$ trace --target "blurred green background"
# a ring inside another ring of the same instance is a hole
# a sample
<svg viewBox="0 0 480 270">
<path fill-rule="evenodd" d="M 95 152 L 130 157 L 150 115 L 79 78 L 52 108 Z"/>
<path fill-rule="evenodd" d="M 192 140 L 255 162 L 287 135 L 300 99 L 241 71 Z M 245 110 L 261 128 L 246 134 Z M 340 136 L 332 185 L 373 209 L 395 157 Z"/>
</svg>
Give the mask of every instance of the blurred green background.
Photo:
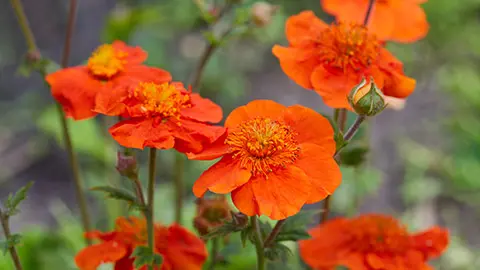
<svg viewBox="0 0 480 270">
<path fill-rule="evenodd" d="M 344 167 L 344 181 L 334 197 L 334 215 L 352 215 L 358 212 L 382 212 L 398 216 L 413 230 L 421 230 L 436 223 L 448 227 L 452 236 L 449 248 L 442 258 L 434 262 L 436 269 L 449 270 L 480 270 L 480 104 L 480 34 L 480 0 L 432 0 L 424 5 L 431 27 L 428 37 L 414 44 L 388 44 L 389 48 L 404 62 L 406 73 L 418 80 L 418 87 L 402 111 L 386 111 L 363 127 L 353 144 L 371 149 L 361 167 Z M 26 47 L 8 0 L 0 0 L 0 71 L 0 199 L 31 180 L 35 181 L 29 197 L 22 205 L 22 213 L 12 219 L 12 230 L 24 235 L 18 251 L 26 270 L 61 270 L 76 269 L 72 258 L 83 245 L 81 227 L 77 217 L 71 175 L 61 139 L 59 124 L 53 101 L 39 76 L 35 74 L 28 78 L 21 77 L 17 71 Z M 73 40 L 71 64 L 79 64 L 86 60 L 93 49 L 101 43 L 119 39 L 141 46 L 149 52 L 148 64 L 168 69 L 176 80 L 187 81 L 206 45 L 202 32 L 208 28 L 193 0 L 132 1 L 79 0 L 77 24 Z M 320 10 L 319 0 L 269 1 L 282 7 L 269 25 L 246 32 L 231 40 L 216 52 L 208 65 L 202 81 L 202 94 L 223 106 L 225 116 L 235 107 L 257 98 L 271 99 L 289 105 L 298 103 L 331 114 L 315 93 L 303 90 L 285 76 L 271 53 L 272 44 L 285 44 L 284 23 L 287 17 L 304 9 L 312 9 L 325 20 L 332 20 Z M 105 133 L 112 119 L 99 118 L 70 124 L 75 146 L 78 151 L 86 187 L 109 184 L 116 186 L 125 185 L 126 180 L 120 178 L 115 170 L 116 145 Z M 42 54 L 59 62 L 61 54 L 69 1 L 59 0 L 23 0 L 25 8 Z M 176 158 L 174 151 L 161 151 L 158 162 L 157 221 L 169 224 L 173 219 L 173 205 L 172 168 Z M 97 228 L 105 230 L 112 228 L 115 217 L 126 214 L 126 205 L 115 201 L 104 200 L 102 195 L 89 192 L 89 199 Z M 222 251 L 227 263 L 215 269 L 255 269 L 255 253 L 252 246 L 242 249 L 237 235 Z M 194 198 L 190 189 L 193 182 L 212 162 L 185 161 L 185 212 L 182 223 L 193 230 Z M 271 263 L 269 269 L 304 269 L 295 252 L 286 262 Z M 238 13 L 247 16 L 253 1 L 245 1 L 235 7 Z M 9 256 L 0 256 L 0 269 L 13 269 Z M 145 165 L 146 153 L 139 153 L 140 161 Z M 217 31 L 226 26 L 219 22 Z M 224 1 L 205 1 L 220 4 Z M 319 204 L 306 208 L 320 208 Z M 142 177 L 146 174 L 142 166 Z"/>
</svg>

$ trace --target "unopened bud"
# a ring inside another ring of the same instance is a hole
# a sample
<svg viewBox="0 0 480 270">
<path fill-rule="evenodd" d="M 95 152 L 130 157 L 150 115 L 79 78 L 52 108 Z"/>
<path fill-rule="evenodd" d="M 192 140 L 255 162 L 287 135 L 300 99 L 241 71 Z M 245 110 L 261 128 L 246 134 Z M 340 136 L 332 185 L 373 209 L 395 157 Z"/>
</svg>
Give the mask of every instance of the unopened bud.
<svg viewBox="0 0 480 270">
<path fill-rule="evenodd" d="M 196 215 L 194 219 L 194 227 L 196 228 L 200 235 L 205 235 L 217 228 L 221 226 L 227 221 L 231 220 L 232 216 L 231 217 L 230 207 L 225 197 L 223 195 L 222 197 L 212 198 L 199 198 L 196 203 L 197 204 Z"/>
<path fill-rule="evenodd" d="M 381 91 L 376 85 L 372 76 L 369 83 L 364 77 L 358 85 L 353 88 L 349 95 L 348 99 L 352 107 L 357 114 L 367 116 L 373 116 L 381 112 L 386 107 L 385 96 Z"/>
<path fill-rule="evenodd" d="M 32 51 L 28 51 L 26 55 L 26 59 L 28 63 L 33 64 L 37 63 L 38 62 L 43 58 L 38 50 L 34 50 Z"/>
<path fill-rule="evenodd" d="M 253 22 L 256 26 L 261 27 L 268 25 L 271 21 L 274 14 L 278 11 L 279 7 L 279 6 L 268 4 L 270 3 L 264 2 L 257 2 L 252 6 L 251 11 L 251 17 Z"/>
<path fill-rule="evenodd" d="M 117 163 L 116 168 L 117 170 L 121 175 L 129 178 L 136 175 L 137 173 L 137 162 L 135 156 L 130 152 L 125 151 L 125 152 L 121 151 L 117 151 Z"/>
</svg>

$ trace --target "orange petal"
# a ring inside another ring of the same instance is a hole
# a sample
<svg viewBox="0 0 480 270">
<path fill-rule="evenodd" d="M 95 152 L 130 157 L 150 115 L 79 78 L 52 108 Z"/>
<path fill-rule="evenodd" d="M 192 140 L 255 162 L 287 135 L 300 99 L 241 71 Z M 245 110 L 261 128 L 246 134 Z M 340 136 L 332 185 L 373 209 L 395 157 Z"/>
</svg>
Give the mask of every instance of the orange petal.
<svg viewBox="0 0 480 270">
<path fill-rule="evenodd" d="M 223 117 L 223 113 L 221 107 L 210 100 L 202 97 L 198 94 L 192 92 L 191 96 L 191 101 L 193 105 L 191 108 L 182 109 L 181 114 L 182 116 L 204 122 L 217 123 L 221 121 Z"/>
<path fill-rule="evenodd" d="M 449 241 L 449 235 L 448 231 L 440 227 L 435 226 L 428 230 L 414 235 L 412 236 L 415 244 L 415 248 L 424 254 L 425 257 L 429 259 L 437 257 L 441 255 L 446 249 L 448 245 Z"/>
<path fill-rule="evenodd" d="M 262 117 L 275 119 L 279 118 L 281 114 L 286 108 L 285 106 L 274 101 L 270 100 L 254 100 L 243 106 L 241 106 L 232 111 L 225 121 L 225 127 L 229 128 L 238 126 L 243 122 L 252 119 L 256 117 Z"/>
<path fill-rule="evenodd" d="M 368 25 L 369 31 L 377 36 L 378 39 L 383 40 L 389 40 L 391 37 L 396 23 L 399 23 L 395 19 L 394 13 L 395 7 L 393 7 L 388 4 L 375 4 L 372 10 L 371 16 Z"/>
<path fill-rule="evenodd" d="M 312 187 L 306 174 L 296 167 L 290 166 L 285 169 L 281 169 L 268 174 L 268 179 L 263 176 L 254 177 L 244 185 L 240 187 L 232 193 L 232 199 L 236 207 L 242 212 L 248 215 L 252 209 L 257 209 L 256 215 L 265 215 L 275 220 L 284 219 L 298 213 L 308 198 Z M 250 188 L 253 193 L 253 198 L 251 195 Z M 241 190 L 248 189 L 245 191 Z"/>
<path fill-rule="evenodd" d="M 392 31 L 391 40 L 400 42 L 409 43 L 417 41 L 425 37 L 429 30 L 429 26 L 424 9 L 417 4 L 413 3 L 409 3 L 403 0 L 402 3 L 392 11 L 394 12 L 393 16 L 396 21 L 395 25 Z"/>
<path fill-rule="evenodd" d="M 98 92 L 95 103 L 95 112 L 111 116 L 121 115 L 125 112 L 126 108 L 125 104 L 123 102 L 128 96 L 128 89 L 125 87 L 118 87 L 114 89 L 110 88 L 105 88 Z"/>
<path fill-rule="evenodd" d="M 112 43 L 112 46 L 116 49 L 127 53 L 127 57 L 126 60 L 128 65 L 132 65 L 139 64 L 143 62 L 147 59 L 148 55 L 147 52 L 138 46 L 134 47 L 126 45 L 123 41 L 121 41 L 117 40 Z"/>
<path fill-rule="evenodd" d="M 315 48 L 310 49 L 288 48 L 276 45 L 272 48 L 272 53 L 279 59 L 280 65 L 284 73 L 292 80 L 296 83 L 304 88 L 309 89 L 313 88 L 311 81 L 311 74 L 319 64 L 318 59 L 315 55 Z"/>
<path fill-rule="evenodd" d="M 78 267 L 82 270 L 96 270 L 98 266 L 104 263 L 116 262 L 122 258 L 127 255 L 127 248 L 120 244 L 114 241 L 109 241 L 103 243 L 90 246 L 85 248 L 78 253 L 75 257 L 75 262 Z"/>
<path fill-rule="evenodd" d="M 314 89 L 322 98 L 327 105 L 333 108 L 350 108 L 347 97 L 353 87 L 361 82 L 362 75 L 354 72 L 345 72 L 347 73 L 339 72 L 333 72 L 326 69 L 322 66 L 318 66 L 312 74 L 311 79 Z"/>
<path fill-rule="evenodd" d="M 325 23 L 321 20 L 311 11 L 303 11 L 296 15 L 292 15 L 287 19 L 285 29 L 287 39 L 292 46 L 302 45 L 306 42 L 312 42 L 314 37 L 316 37 L 316 34 L 328 27 Z"/>
<path fill-rule="evenodd" d="M 249 181 L 251 175 L 250 171 L 241 168 L 239 162 L 233 159 L 231 155 L 226 155 L 218 162 L 202 173 L 202 175 L 196 181 L 193 186 L 193 192 L 195 196 L 200 197 L 208 190 L 209 190 L 215 193 L 226 194 L 238 187 Z"/>
<path fill-rule="evenodd" d="M 90 76 L 86 68 L 80 66 L 78 67 L 66 68 L 47 75 L 45 79 L 50 86 L 53 97 L 61 104 L 67 116 L 77 120 L 87 119 L 95 116 L 97 113 L 93 111 L 95 104 L 95 98 L 97 94 L 103 87 L 101 82 L 96 80 Z"/>
<path fill-rule="evenodd" d="M 363 23 L 366 13 L 368 5 L 368 1 L 346 0 L 321 0 L 322 8 L 325 12 L 336 16 L 337 21 L 344 21 L 356 23 Z"/>
<path fill-rule="evenodd" d="M 202 151 L 198 153 L 187 152 L 186 154 L 189 159 L 196 160 L 210 160 L 218 158 L 228 153 L 229 151 L 229 147 L 228 145 L 224 143 L 226 138 L 228 134 L 226 130 L 225 129 L 224 134 L 217 139 L 217 140 L 210 144 L 205 145 Z"/>
<path fill-rule="evenodd" d="M 142 149 L 146 147 L 151 147 L 161 149 L 169 149 L 174 147 L 174 138 L 168 130 L 165 125 L 155 123 L 156 119 L 155 118 L 145 119 L 137 118 L 135 119 L 120 121 L 109 129 L 110 133 L 117 142 L 124 147 Z"/>
<path fill-rule="evenodd" d="M 199 238 L 184 228 L 177 224 L 169 225 L 167 238 L 168 246 L 165 252 L 165 259 L 171 267 L 171 269 L 194 270 L 201 270 L 203 265 L 207 259 L 208 255 L 207 249 L 204 242 Z"/>
<path fill-rule="evenodd" d="M 171 74 L 167 71 L 159 68 L 142 65 L 136 65 L 132 66 L 129 66 L 118 76 L 114 78 L 113 83 L 117 86 L 130 87 L 134 87 L 140 82 L 150 82 L 158 84 L 161 84 L 169 82 L 172 80 Z"/>
<path fill-rule="evenodd" d="M 333 156 L 336 150 L 336 145 L 334 139 L 334 131 L 328 119 L 323 116 L 319 113 L 309 108 L 299 105 L 289 106 L 283 113 L 283 116 L 285 123 L 294 129 L 298 134 L 295 138 L 298 143 L 311 143 L 319 145 L 323 148 L 322 154 L 325 156 Z"/>
<path fill-rule="evenodd" d="M 323 199 L 327 196 L 333 193 L 340 184 L 342 179 L 341 171 L 337 163 L 334 159 L 332 153 L 325 153 L 325 149 L 323 147 L 313 144 L 300 144 L 301 152 L 299 158 L 294 164 L 294 165 L 302 170 L 308 177 L 312 187 L 310 195 L 305 203 L 315 203 Z"/>
<path fill-rule="evenodd" d="M 167 124 L 171 133 L 175 138 L 175 149 L 180 152 L 185 153 L 197 153 L 202 151 L 204 146 L 208 145 L 212 143 L 225 133 L 225 128 L 220 126 L 214 126 L 186 119 L 180 119 L 180 122 L 166 121 L 166 126 Z"/>
</svg>

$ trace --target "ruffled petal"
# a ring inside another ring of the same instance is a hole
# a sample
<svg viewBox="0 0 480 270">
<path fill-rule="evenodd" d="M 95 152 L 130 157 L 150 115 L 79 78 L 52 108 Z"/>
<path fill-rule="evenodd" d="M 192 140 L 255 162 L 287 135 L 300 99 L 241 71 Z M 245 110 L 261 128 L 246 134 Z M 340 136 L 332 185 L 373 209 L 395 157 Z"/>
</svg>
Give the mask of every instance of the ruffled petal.
<svg viewBox="0 0 480 270">
<path fill-rule="evenodd" d="M 322 8 L 325 12 L 337 17 L 337 21 L 346 21 L 356 23 L 363 23 L 368 6 L 368 1 L 346 0 L 321 0 Z"/>
<path fill-rule="evenodd" d="M 275 220 L 284 219 L 299 212 L 301 208 L 305 203 L 309 196 L 312 187 L 306 174 L 296 167 L 290 166 L 289 167 L 268 174 L 268 179 L 263 176 L 254 177 L 244 185 L 240 187 L 232 193 L 232 200 L 236 207 L 243 213 L 250 215 L 253 209 L 258 210 L 255 215 L 265 215 Z"/>
<path fill-rule="evenodd" d="M 372 10 L 371 17 L 369 21 L 368 26 L 370 32 L 376 35 L 379 40 L 389 40 L 392 36 L 395 26 L 398 22 L 394 15 L 394 8 L 387 4 L 375 4 Z"/>
<path fill-rule="evenodd" d="M 208 144 L 204 147 L 202 151 L 197 153 L 187 152 L 186 154 L 189 159 L 196 160 L 212 160 L 220 157 L 228 153 L 229 153 L 229 147 L 225 142 L 226 138 L 228 135 L 228 133 L 226 129 L 225 131 L 217 140 L 210 144 Z"/>
<path fill-rule="evenodd" d="M 334 131 L 328 119 L 323 116 L 319 113 L 309 108 L 299 105 L 294 105 L 287 108 L 283 113 L 283 117 L 286 124 L 293 128 L 297 135 L 295 138 L 298 143 L 313 143 L 323 148 L 322 155 L 325 156 L 333 156 L 336 150 L 336 144 L 333 138 L 334 136 Z"/>
<path fill-rule="evenodd" d="M 328 26 L 311 11 L 303 11 L 296 15 L 291 16 L 287 19 L 285 29 L 287 39 L 291 46 L 305 46 L 305 44 L 313 43 L 315 35 L 328 27 Z"/>
<path fill-rule="evenodd" d="M 319 64 L 318 58 L 315 55 L 315 48 L 309 49 L 305 49 L 286 47 L 275 45 L 272 50 L 272 53 L 279 59 L 280 65 L 283 71 L 289 78 L 302 87 L 308 89 L 312 89 L 313 87 L 311 80 L 311 75 L 315 69 Z"/>
<path fill-rule="evenodd" d="M 208 190 L 209 190 L 215 193 L 226 194 L 249 181 L 251 177 L 251 171 L 241 168 L 238 160 L 233 159 L 231 155 L 226 155 L 218 162 L 202 173 L 202 174 L 196 181 L 193 186 L 193 192 L 195 196 L 200 197 Z"/>
<path fill-rule="evenodd" d="M 124 246 L 114 241 L 109 241 L 102 243 L 98 244 L 87 247 L 80 251 L 75 257 L 75 262 L 78 267 L 82 270 L 96 270 L 98 266 L 104 263 L 116 262 L 120 260 L 127 255 L 127 248 Z"/>
<path fill-rule="evenodd" d="M 445 229 L 435 226 L 428 230 L 414 235 L 412 236 L 414 241 L 415 249 L 419 250 L 425 257 L 427 259 L 435 258 L 440 256 L 446 249 L 448 245 L 449 241 L 449 232 Z"/>
<path fill-rule="evenodd" d="M 210 100 L 202 97 L 198 94 L 192 92 L 191 96 L 191 101 L 193 105 L 191 108 L 182 109 L 181 114 L 183 117 L 187 117 L 199 121 L 204 122 L 217 123 L 221 121 L 223 117 L 223 112 L 221 107 Z"/>
<path fill-rule="evenodd" d="M 47 75 L 45 79 L 50 86 L 52 95 L 61 105 L 67 116 L 77 120 L 82 120 L 94 117 L 97 113 L 93 111 L 95 104 L 95 99 L 97 94 L 103 87 L 102 83 L 89 75 L 88 70 L 84 67 L 79 66 L 79 67 L 66 68 Z"/>
<path fill-rule="evenodd" d="M 175 149 L 180 152 L 185 153 L 197 153 L 203 150 L 204 145 L 208 145 L 212 143 L 225 133 L 225 128 L 220 126 L 214 126 L 186 119 L 180 119 L 180 122 L 167 121 L 166 125 L 167 125 L 171 133 L 175 138 Z"/>
<path fill-rule="evenodd" d="M 386 49 L 382 49 L 380 53 L 380 59 L 378 64 L 380 70 L 384 75 L 384 85 L 382 91 L 385 95 L 394 97 L 399 98 L 405 98 L 412 94 L 415 89 L 416 85 L 416 81 L 413 79 L 404 75 L 403 68 L 403 64 L 397 59 L 388 51 Z"/>
<path fill-rule="evenodd" d="M 156 122 L 155 118 L 145 119 L 138 118 L 136 119 L 120 121 L 109 129 L 109 131 L 113 138 L 121 145 L 125 147 L 132 148 L 142 149 L 146 147 L 151 147 L 161 149 L 169 149 L 174 147 L 174 138 L 165 125 L 154 123 Z"/>
<path fill-rule="evenodd" d="M 243 106 L 241 106 L 232 111 L 225 121 L 225 127 L 232 128 L 237 126 L 241 124 L 242 122 L 250 120 L 256 117 L 262 117 L 274 119 L 278 119 L 286 108 L 285 106 L 274 101 L 270 100 L 255 100 Z"/>
<path fill-rule="evenodd" d="M 393 10 L 393 17 L 396 21 L 393 29 L 392 30 L 392 34 L 390 39 L 398 42 L 411 43 L 423 38 L 427 35 L 430 27 L 424 9 L 420 7 L 418 3 L 410 3 L 407 1 L 403 1 L 400 5 Z"/>
<path fill-rule="evenodd" d="M 333 154 L 325 152 L 324 148 L 314 144 L 300 144 L 301 150 L 299 158 L 294 164 L 294 166 L 298 167 L 307 175 L 311 185 L 311 192 L 306 203 L 315 203 L 323 199 L 334 192 L 340 184 L 342 179 L 342 175 L 339 166 L 333 158 Z"/>
<path fill-rule="evenodd" d="M 168 235 L 167 237 L 168 247 L 165 252 L 165 258 L 169 265 L 171 265 L 171 269 L 197 270 L 201 270 L 203 265 L 208 257 L 208 253 L 204 242 L 192 233 L 177 224 L 173 224 L 168 229 Z"/>
</svg>

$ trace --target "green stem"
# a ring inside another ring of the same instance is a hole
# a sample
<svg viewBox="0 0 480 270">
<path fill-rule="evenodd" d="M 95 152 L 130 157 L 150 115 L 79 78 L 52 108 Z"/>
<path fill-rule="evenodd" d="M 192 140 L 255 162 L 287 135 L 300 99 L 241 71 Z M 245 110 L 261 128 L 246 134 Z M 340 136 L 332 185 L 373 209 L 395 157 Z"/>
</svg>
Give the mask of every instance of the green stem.
<svg viewBox="0 0 480 270">
<path fill-rule="evenodd" d="M 147 200 L 148 207 L 147 214 L 147 227 L 148 241 L 148 245 L 153 255 L 155 252 L 154 229 L 154 200 L 155 182 L 156 160 L 156 148 L 150 148 L 149 155 L 149 164 Z M 149 270 L 154 270 L 154 264 L 150 265 L 148 267 Z"/>
<path fill-rule="evenodd" d="M 264 243 L 264 246 L 265 248 L 270 246 L 271 245 L 275 242 L 275 239 L 280 232 L 284 224 L 287 220 L 288 219 L 284 219 L 278 221 L 267 238 Z"/>
<path fill-rule="evenodd" d="M 260 227 L 256 216 L 252 216 L 251 219 L 251 225 L 255 233 L 255 243 L 257 258 L 257 270 L 265 270 L 265 257 L 262 236 Z"/>
<path fill-rule="evenodd" d="M 9 217 L 0 210 L 0 219 L 2 227 L 4 231 L 5 239 L 8 242 L 11 238 L 12 237 L 9 226 Z M 8 250 L 14 263 L 15 267 L 16 270 L 23 270 L 15 245 L 11 244 L 12 245 L 9 244 Z"/>
<path fill-rule="evenodd" d="M 180 153 L 176 153 L 175 168 L 174 174 L 175 194 L 175 222 L 179 224 L 181 224 L 182 220 L 183 200 L 183 195 L 184 183 L 183 179 L 185 166 L 185 162 L 184 157 Z"/>
<path fill-rule="evenodd" d="M 18 0 L 10 0 L 11 4 L 13 8 L 19 23 L 22 32 L 26 40 L 27 46 L 29 51 L 31 52 L 38 51 L 35 40 L 34 36 L 31 30 L 30 25 L 26 16 L 24 10 L 22 3 Z"/>
<path fill-rule="evenodd" d="M 209 267 L 210 270 L 214 270 L 217 262 L 217 259 L 219 247 L 219 242 L 220 238 L 216 237 L 211 240 L 212 242 L 210 255 L 211 259 L 211 263 Z"/>
</svg>

